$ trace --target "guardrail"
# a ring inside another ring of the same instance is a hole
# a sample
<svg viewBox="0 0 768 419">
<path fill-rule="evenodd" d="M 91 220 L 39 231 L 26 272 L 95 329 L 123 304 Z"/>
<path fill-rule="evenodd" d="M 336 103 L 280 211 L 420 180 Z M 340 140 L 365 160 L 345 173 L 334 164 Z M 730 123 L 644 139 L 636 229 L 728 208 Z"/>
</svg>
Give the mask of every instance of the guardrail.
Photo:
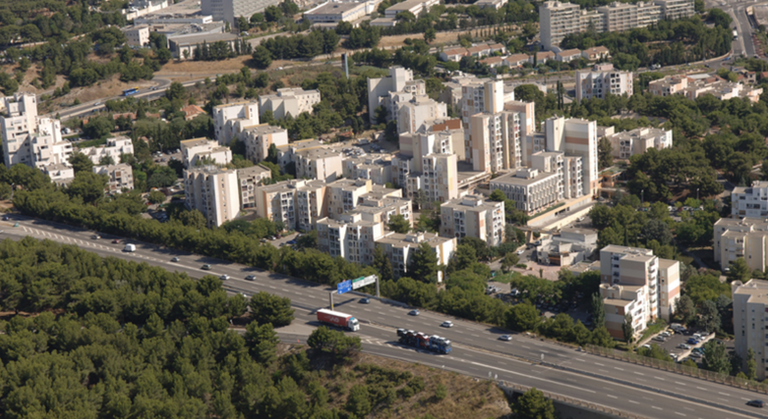
<svg viewBox="0 0 768 419">
<path fill-rule="evenodd" d="M 768 385 L 751 380 L 747 380 L 728 375 L 705 370 L 694 367 L 685 366 L 674 362 L 670 362 L 648 357 L 642 356 L 632 352 L 624 352 L 609 348 L 601 347 L 593 345 L 585 345 L 584 350 L 589 353 L 636 364 L 676 373 L 717 383 L 765 394 L 768 394 Z"/>
<path fill-rule="evenodd" d="M 545 391 L 542 391 L 545 397 L 563 404 L 567 404 L 578 408 L 585 409 L 613 416 L 618 418 L 637 419 L 645 419 L 645 417 L 618 410 L 607 406 L 586 402 L 582 400 L 572 398 L 558 394 Z M 529 387 L 511 383 L 504 381 L 500 381 L 498 384 L 501 389 L 507 394 L 514 393 L 523 393 L 531 389 Z"/>
</svg>

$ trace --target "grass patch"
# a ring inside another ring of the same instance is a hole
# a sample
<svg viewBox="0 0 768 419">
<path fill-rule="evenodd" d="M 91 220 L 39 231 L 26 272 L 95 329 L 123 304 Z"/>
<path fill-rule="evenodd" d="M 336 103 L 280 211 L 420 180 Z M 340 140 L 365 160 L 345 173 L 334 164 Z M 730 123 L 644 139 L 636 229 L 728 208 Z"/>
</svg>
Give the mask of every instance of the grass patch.
<svg viewBox="0 0 768 419">
<path fill-rule="evenodd" d="M 649 325 L 642 335 L 639 341 L 643 341 L 650 336 L 658 333 L 667 328 L 667 323 L 663 319 L 659 319 L 654 323 Z"/>
</svg>

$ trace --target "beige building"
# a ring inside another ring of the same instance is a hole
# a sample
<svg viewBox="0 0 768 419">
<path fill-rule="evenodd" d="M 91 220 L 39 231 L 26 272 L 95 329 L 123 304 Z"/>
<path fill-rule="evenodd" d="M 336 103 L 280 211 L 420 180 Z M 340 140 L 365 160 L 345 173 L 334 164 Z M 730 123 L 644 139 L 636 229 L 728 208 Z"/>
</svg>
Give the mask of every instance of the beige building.
<svg viewBox="0 0 768 419">
<path fill-rule="evenodd" d="M 694 2 L 689 0 L 654 0 L 654 3 L 661 8 L 661 16 L 666 19 L 676 19 L 693 16 L 695 12 Z"/>
<path fill-rule="evenodd" d="M 127 137 L 117 137 L 107 139 L 107 143 L 104 145 L 79 149 L 79 152 L 90 158 L 94 165 L 100 164 L 101 160 L 107 157 L 111 158 L 116 163 L 120 163 L 122 155 L 133 155 L 134 151 L 132 140 Z"/>
<path fill-rule="evenodd" d="M 503 80 L 497 79 L 485 80 L 473 78 L 458 79 L 458 83 L 461 84 L 460 99 L 456 110 L 460 115 L 465 125 L 469 125 L 471 116 L 480 113 L 497 113 L 502 111 L 506 102 L 514 101 L 514 90 L 506 94 Z"/>
<path fill-rule="evenodd" d="M 62 163 L 57 164 L 50 164 L 46 166 L 42 166 L 40 169 L 50 178 L 52 183 L 56 184 L 58 186 L 68 186 L 74 179 L 75 175 L 74 170 L 72 167 Z"/>
<path fill-rule="evenodd" d="M 613 64 L 607 63 L 595 65 L 591 70 L 577 70 L 575 74 L 576 88 L 575 87 L 577 101 L 594 98 L 604 99 L 609 94 L 616 96 L 626 95 L 628 97 L 633 95 L 633 73 L 628 71 L 614 70 Z M 621 3 L 630 6 L 632 6 L 626 3 Z"/>
<path fill-rule="evenodd" d="M 149 35 L 150 31 L 148 25 L 134 25 L 134 26 L 127 28 L 124 32 L 127 41 L 126 42 L 128 45 L 140 47 L 148 46 L 149 42 Z"/>
<path fill-rule="evenodd" d="M 375 240 L 379 239 L 385 233 L 383 223 L 363 220 L 361 214 L 342 214 L 338 220 L 324 218 L 317 221 L 317 231 L 318 249 L 329 254 L 334 257 L 341 257 L 351 262 L 360 264 L 369 265 L 373 262 L 373 257 L 375 246 Z"/>
<path fill-rule="evenodd" d="M 217 142 L 223 145 L 227 145 L 242 132 L 247 128 L 252 126 L 259 125 L 259 106 L 257 102 L 247 101 L 240 101 L 232 103 L 215 106 L 213 109 L 214 131 L 214 135 Z"/>
<path fill-rule="evenodd" d="M 590 258 L 597 248 L 598 232 L 592 229 L 574 228 L 562 228 L 560 233 L 541 240 L 541 245 L 537 247 L 536 254 L 540 263 L 565 267 L 571 266 Z"/>
<path fill-rule="evenodd" d="M 406 189 L 407 197 L 422 208 L 430 208 L 433 202 L 443 202 L 458 197 L 458 189 L 457 156 L 453 151 L 454 138 L 449 132 L 431 132 L 426 130 L 412 135 L 404 135 L 400 137 L 400 152 L 392 160 L 392 182 Z"/>
<path fill-rule="evenodd" d="M 124 163 L 101 166 L 93 166 L 93 173 L 106 175 L 108 178 L 107 188 L 105 192 L 113 194 L 116 193 L 120 193 L 124 190 L 134 190 L 134 183 L 132 166 Z"/>
<path fill-rule="evenodd" d="M 549 50 L 554 46 L 559 45 L 566 35 L 580 32 L 579 19 L 581 12 L 579 5 L 565 2 L 555 1 L 546 1 L 539 6 L 540 26 L 540 35 L 541 43 L 545 49 Z"/>
<path fill-rule="evenodd" d="M 617 338 L 623 338 L 622 327 L 625 314 L 631 314 L 636 334 L 641 333 L 647 325 L 661 318 L 668 321 L 674 313 L 675 306 L 680 297 L 679 262 L 657 258 L 651 250 L 613 245 L 609 245 L 600 250 L 601 295 L 606 303 L 606 326 L 611 335 Z M 630 301 L 634 303 L 619 303 L 613 304 L 613 300 Z"/>
<path fill-rule="evenodd" d="M 768 350 L 768 336 L 765 332 L 768 328 L 768 320 L 765 315 L 768 311 L 768 281 L 752 279 L 746 283 L 735 281 L 731 284 L 733 305 L 733 320 L 735 344 L 735 352 L 745 361 L 749 359 L 748 354 L 750 348 L 753 352 L 756 365 L 756 379 L 762 381 L 766 379 L 767 361 L 768 356 L 762 352 Z"/>
<path fill-rule="evenodd" d="M 222 33 L 217 31 L 217 28 L 207 33 L 195 33 L 187 35 L 176 35 L 168 39 L 169 48 L 173 56 L 179 60 L 183 60 L 194 59 L 196 51 L 207 43 L 209 45 L 218 42 L 226 43 L 233 51 L 235 48 L 235 44 L 240 41 L 239 36 L 231 33 Z"/>
<path fill-rule="evenodd" d="M 414 133 L 423 128 L 430 126 L 437 120 L 441 120 L 448 117 L 446 104 L 432 99 L 427 96 L 417 96 L 404 103 L 398 104 L 396 121 L 397 120 L 398 133 Z"/>
<path fill-rule="evenodd" d="M 522 166 L 523 156 L 523 148 L 521 140 L 521 123 L 529 116 L 524 113 L 512 111 L 502 111 L 494 114 L 488 113 L 475 114 L 470 118 L 469 141 L 468 155 L 474 170 L 489 173 L 494 173 L 508 169 L 515 169 Z"/>
<path fill-rule="evenodd" d="M 426 85 L 424 80 L 414 80 L 412 70 L 397 66 L 389 68 L 390 76 L 381 78 L 370 78 L 367 80 L 368 86 L 368 104 L 369 118 L 371 123 L 376 123 L 376 110 L 379 106 L 383 106 L 387 110 L 388 116 L 388 120 L 396 119 L 396 113 L 397 107 L 392 104 L 399 102 L 404 103 L 416 96 L 422 95 L 426 95 Z M 400 2 L 397 6 L 404 4 Z"/>
<path fill-rule="evenodd" d="M 671 130 L 643 127 L 624 132 L 614 133 L 614 127 L 607 127 L 600 132 L 602 127 L 598 127 L 598 137 L 605 137 L 610 141 L 612 148 L 612 157 L 618 159 L 629 159 L 631 156 L 645 153 L 648 149 L 653 148 L 660 150 L 673 147 L 673 135 Z"/>
<path fill-rule="evenodd" d="M 274 222 L 279 221 L 283 223 L 286 228 L 296 228 L 297 224 L 296 197 L 298 188 L 305 186 L 311 182 L 326 185 L 321 181 L 312 181 L 293 179 L 272 184 L 254 187 L 254 201 L 256 213 L 259 217 L 268 219 Z"/>
<path fill-rule="evenodd" d="M 760 87 L 747 86 L 739 83 L 735 83 L 724 80 L 716 76 L 705 75 L 700 75 L 688 76 L 684 75 L 668 76 L 658 80 L 653 81 L 649 83 L 649 90 L 653 95 L 667 96 L 673 94 L 680 94 L 685 95 L 688 99 L 693 100 L 703 95 L 710 94 L 721 100 L 728 100 L 734 98 L 739 98 L 746 99 L 753 103 L 757 103 L 763 91 Z"/>
<path fill-rule="evenodd" d="M 561 188 L 563 182 L 557 172 L 545 172 L 532 168 L 525 168 L 490 180 L 490 190 L 500 189 L 508 199 L 514 200 L 517 209 L 524 211 L 528 214 L 533 214 L 545 209 L 563 199 Z"/>
<path fill-rule="evenodd" d="M 348 179 L 370 179 L 374 184 L 383 185 L 392 181 L 392 156 L 389 154 L 378 154 L 365 154 L 358 156 L 345 156 L 342 163 L 343 169 L 343 176 Z"/>
<path fill-rule="evenodd" d="M 583 195 L 591 195 L 596 191 L 599 183 L 598 171 L 597 128 L 596 122 L 573 118 L 567 119 L 555 116 L 547 119 L 545 123 L 546 150 L 563 152 L 567 156 L 582 157 L 583 173 L 582 177 L 583 183 Z"/>
<path fill-rule="evenodd" d="M 213 20 L 220 21 L 225 21 L 234 26 L 238 17 L 244 17 L 248 19 L 257 12 L 261 12 L 269 6 L 278 6 L 279 0 L 200 0 L 200 7 L 203 15 L 209 15 L 213 17 Z"/>
<path fill-rule="evenodd" d="M 751 187 L 743 187 L 739 186 L 735 187 L 731 193 L 731 215 L 735 218 L 742 218 L 747 217 L 762 218 L 768 216 L 768 181 L 753 181 Z"/>
<path fill-rule="evenodd" d="M 231 150 L 227 147 L 220 146 L 217 142 L 203 137 L 194 139 L 186 140 L 180 142 L 182 158 L 185 168 L 193 167 L 199 165 L 208 165 L 212 164 L 222 166 L 228 164 L 232 161 L 232 155 Z"/>
<path fill-rule="evenodd" d="M 407 234 L 391 233 L 376 240 L 376 246 L 382 249 L 383 252 L 389 259 L 396 277 L 407 276 L 408 274 L 407 268 L 414 251 L 418 250 L 422 243 L 427 243 L 436 253 L 438 265 L 447 265 L 450 259 L 453 255 L 457 246 L 457 241 L 456 237 L 442 237 L 432 233 L 413 233 Z"/>
<path fill-rule="evenodd" d="M 256 188 L 262 185 L 265 180 L 271 179 L 272 174 L 270 169 L 260 165 L 254 165 L 252 167 L 237 169 L 237 176 L 240 187 L 240 200 L 242 208 L 252 208 L 256 205 L 255 196 Z"/>
<path fill-rule="evenodd" d="M 254 163 L 258 163 L 264 160 L 268 157 L 270 146 L 274 145 L 277 147 L 287 146 L 289 142 L 287 130 L 281 127 L 263 124 L 247 128 L 240 134 L 239 138 L 244 143 L 246 152 L 245 157 Z"/>
<path fill-rule="evenodd" d="M 422 11 L 426 11 L 432 6 L 440 4 L 440 0 L 404 0 L 406 1 L 391 6 L 385 10 L 385 18 L 396 18 L 398 14 L 406 11 L 411 13 L 415 16 L 418 17 Z"/>
<path fill-rule="evenodd" d="M 326 148 L 315 148 L 297 152 L 295 156 L 295 168 L 296 178 L 305 178 L 322 180 L 326 182 L 333 182 L 343 174 L 343 154 L 337 150 Z"/>
<path fill-rule="evenodd" d="M 368 2 L 351 2 L 347 3 L 333 2 L 328 1 L 303 13 L 304 18 L 313 24 L 325 24 L 324 27 L 328 24 L 337 24 L 340 22 L 354 22 L 366 16 Z"/>
<path fill-rule="evenodd" d="M 190 167 L 184 171 L 185 185 L 185 206 L 190 210 L 198 210 L 205 215 L 209 227 L 217 227 L 228 221 L 234 220 L 240 210 L 240 190 L 236 171 L 212 166 Z"/>
<path fill-rule="evenodd" d="M 714 238 L 713 243 L 714 260 L 719 263 L 723 271 L 739 258 L 744 259 L 751 271 L 757 270 L 764 271 L 768 262 L 768 223 L 765 216 L 758 218 L 722 218 L 715 222 L 713 229 Z"/>
<path fill-rule="evenodd" d="M 504 221 L 505 217 L 504 202 L 487 201 L 482 196 L 472 195 L 442 203 L 440 208 L 441 216 L 440 234 L 444 236 L 455 237 L 459 239 L 466 237 L 473 237 L 485 241 L 490 246 L 498 246 L 504 242 Z"/>
<path fill-rule="evenodd" d="M 321 102 L 321 96 L 319 90 L 310 90 L 306 91 L 301 88 L 282 88 L 277 90 L 277 94 L 265 95 L 259 97 L 259 107 L 260 115 L 267 111 L 272 111 L 274 118 L 279 119 L 285 118 L 286 116 L 290 115 L 294 118 L 305 112 L 312 114 L 315 105 Z"/>
</svg>

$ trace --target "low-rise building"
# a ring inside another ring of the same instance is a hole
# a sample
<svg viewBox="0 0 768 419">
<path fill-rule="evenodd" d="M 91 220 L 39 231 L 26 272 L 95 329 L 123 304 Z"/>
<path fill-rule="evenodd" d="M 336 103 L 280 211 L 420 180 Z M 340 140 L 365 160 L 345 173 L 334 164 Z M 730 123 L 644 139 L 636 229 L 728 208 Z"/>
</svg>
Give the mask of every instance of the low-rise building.
<svg viewBox="0 0 768 419">
<path fill-rule="evenodd" d="M 648 149 L 653 148 L 660 150 L 673 147 L 673 137 L 672 130 L 668 130 L 646 127 L 642 127 L 627 131 L 617 133 L 613 133 L 613 127 L 607 127 L 602 134 L 610 141 L 612 148 L 611 155 L 617 159 L 629 159 L 632 155 L 644 154 Z"/>
<path fill-rule="evenodd" d="M 74 179 L 75 175 L 74 170 L 72 167 L 62 163 L 55 163 L 57 164 L 52 164 L 39 168 L 47 175 L 48 175 L 52 182 L 58 186 L 66 186 L 70 184 Z"/>
<path fill-rule="evenodd" d="M 405 12 L 409 12 L 418 17 L 422 11 L 426 11 L 432 6 L 440 4 L 440 0 L 407 0 L 393 5 L 385 10 L 385 17 L 395 19 L 399 13 Z"/>
<path fill-rule="evenodd" d="M 304 150 L 297 152 L 295 158 L 295 172 L 297 178 L 301 178 L 318 179 L 327 182 L 332 182 L 342 175 L 343 171 L 342 160 L 343 162 L 343 154 L 339 151 L 335 149 L 323 148 L 313 148 L 315 149 Z"/>
<path fill-rule="evenodd" d="M 743 360 L 749 360 L 749 350 L 751 349 L 754 355 L 756 379 L 761 381 L 766 379 L 766 374 L 768 358 L 762 351 L 768 351 L 768 334 L 764 333 L 766 324 L 765 315 L 768 311 L 768 281 L 752 279 L 747 282 L 735 281 L 731 284 L 733 307 L 733 322 L 736 354 Z"/>
<path fill-rule="evenodd" d="M 132 46 L 143 47 L 149 45 L 149 32 L 150 34 L 149 26 L 145 25 L 134 25 L 136 26 L 129 27 L 124 30 L 124 33 L 126 37 L 126 43 Z"/>
<path fill-rule="evenodd" d="M 497 10 L 501 8 L 508 3 L 508 0 L 479 0 L 473 5 L 483 8 L 491 8 Z"/>
<path fill-rule="evenodd" d="M 440 209 L 441 215 L 440 235 L 459 238 L 472 237 L 485 241 L 490 247 L 498 246 L 504 242 L 504 221 L 505 217 L 504 202 L 487 201 L 482 196 L 472 195 L 442 203 Z"/>
<path fill-rule="evenodd" d="M 103 158 L 111 158 L 113 163 L 120 163 L 122 154 L 133 155 L 134 151 L 132 140 L 126 137 L 107 138 L 107 142 L 105 145 L 92 147 L 86 147 L 79 150 L 79 152 L 90 158 L 94 165 L 99 165 Z"/>
<path fill-rule="evenodd" d="M 530 61 L 530 56 L 523 54 L 514 54 L 504 58 L 504 62 L 506 66 L 513 67 L 521 67 Z"/>
<path fill-rule="evenodd" d="M 518 210 L 524 211 L 528 214 L 534 214 L 562 200 L 562 194 L 560 187 L 562 181 L 557 172 L 545 172 L 530 168 L 524 168 L 508 174 L 500 176 L 491 180 L 490 185 L 491 190 L 500 189 L 507 198 L 513 200 Z"/>
<path fill-rule="evenodd" d="M 321 102 L 321 96 L 319 90 L 310 90 L 306 91 L 301 88 L 280 88 L 275 94 L 267 95 L 263 95 L 259 97 L 259 107 L 260 115 L 267 111 L 271 111 L 275 119 L 281 119 L 289 115 L 296 119 L 303 112 L 313 113 L 313 106 Z"/>
<path fill-rule="evenodd" d="M 544 64 L 548 61 L 557 59 L 555 53 L 550 51 L 540 51 L 535 53 L 535 56 L 531 54 L 529 61 L 531 65 L 535 65 Z"/>
<path fill-rule="evenodd" d="M 183 163 L 185 168 L 193 167 L 199 165 L 218 165 L 222 166 L 228 164 L 232 161 L 232 154 L 229 147 L 222 147 L 215 141 L 203 137 L 194 139 L 186 140 L 180 142 L 182 158 Z"/>
<path fill-rule="evenodd" d="M 435 233 L 413 233 L 407 234 L 391 233 L 376 240 L 376 246 L 382 249 L 384 255 L 388 257 L 392 266 L 395 276 L 399 277 L 404 276 L 408 276 L 408 267 L 411 257 L 415 251 L 419 249 L 422 243 L 427 243 L 436 253 L 438 265 L 446 265 L 455 252 L 457 245 L 457 241 L 456 237 L 441 237 Z"/>
<path fill-rule="evenodd" d="M 217 227 L 228 221 L 234 220 L 240 210 L 240 191 L 236 171 L 215 166 L 199 166 L 189 168 L 184 170 L 185 186 L 185 205 L 187 209 L 200 211 L 206 218 L 209 227 Z"/>
<path fill-rule="evenodd" d="M 198 51 L 205 44 L 210 45 L 214 43 L 221 42 L 226 44 L 233 50 L 235 50 L 235 44 L 240 42 L 239 36 L 229 33 L 214 33 L 212 34 L 197 34 L 178 36 L 169 39 L 169 48 L 172 54 L 176 59 L 181 60 L 194 59 L 196 55 L 202 53 Z"/>
<path fill-rule="evenodd" d="M 609 58 L 610 57 L 610 53 L 609 49 L 603 46 L 598 46 L 596 47 L 589 48 L 581 52 L 581 57 L 589 61 L 597 61 Z"/>
<path fill-rule="evenodd" d="M 596 98 L 603 99 L 609 94 L 616 96 L 632 96 L 633 92 L 633 73 L 627 71 L 615 70 L 612 63 L 596 64 L 591 70 L 577 70 L 575 74 L 576 86 L 576 100 L 579 101 L 586 99 Z"/>
<path fill-rule="evenodd" d="M 710 94 L 721 100 L 728 100 L 734 98 L 741 98 L 746 99 L 753 103 L 757 103 L 763 91 L 761 87 L 746 86 L 742 84 L 730 82 L 719 78 L 720 77 L 707 75 L 697 76 L 675 75 L 677 76 L 668 76 L 661 79 L 655 80 L 649 83 L 649 90 L 653 95 L 667 96 L 673 94 L 680 94 L 685 95 L 688 99 L 693 100 L 703 95 Z"/>
<path fill-rule="evenodd" d="M 313 24 L 325 24 L 324 27 L 331 27 L 326 24 L 337 24 L 340 22 L 354 22 L 366 16 L 367 12 L 367 2 L 350 2 L 346 3 L 334 2 L 329 1 L 311 9 L 303 14 L 304 18 Z"/>
<path fill-rule="evenodd" d="M 233 103 L 218 105 L 213 108 L 214 133 L 215 140 L 220 144 L 227 145 L 242 132 L 247 128 L 252 126 L 259 125 L 259 104 L 254 101 L 240 101 Z"/>
<path fill-rule="evenodd" d="M 287 146 L 289 142 L 287 130 L 281 127 L 263 124 L 247 128 L 240 134 L 239 138 L 244 143 L 246 152 L 245 157 L 254 163 L 258 163 L 264 160 L 268 157 L 270 146 L 279 147 Z"/>
<path fill-rule="evenodd" d="M 581 56 L 581 51 L 578 49 L 570 49 L 568 50 L 564 50 L 556 53 L 555 60 L 560 62 L 569 63 L 580 58 Z"/>
<path fill-rule="evenodd" d="M 204 109 L 197 105 L 188 105 L 180 109 L 185 115 L 185 121 L 190 121 L 198 116 L 206 113 Z M 133 118 L 135 120 L 135 114 Z"/>
<path fill-rule="evenodd" d="M 751 218 L 722 218 L 715 222 L 713 229 L 714 238 L 713 243 L 714 260 L 719 263 L 722 269 L 726 269 L 739 258 L 744 259 L 751 271 L 757 270 L 764 271 L 768 262 L 768 223 L 765 216 Z"/>
<path fill-rule="evenodd" d="M 586 260 L 590 258 L 596 249 L 597 245 L 598 234 L 596 230 L 591 229 L 573 228 L 563 228 L 558 235 L 552 236 L 541 241 L 541 245 L 537 247 L 537 255 L 539 262 L 557 266 L 567 267 Z"/>
<path fill-rule="evenodd" d="M 731 213 L 732 217 L 737 218 L 751 217 L 758 218 L 768 217 L 768 181 L 753 181 L 751 187 L 743 187 L 739 186 L 735 187 L 731 193 Z"/>
<path fill-rule="evenodd" d="M 450 61 L 455 62 L 459 62 L 463 56 L 467 56 L 468 52 L 466 48 L 462 47 L 457 47 L 440 52 L 440 60 L 446 62 Z"/>
<path fill-rule="evenodd" d="M 108 177 L 107 187 L 105 192 L 111 194 L 120 193 L 124 190 L 134 190 L 134 183 L 132 166 L 124 163 L 111 165 L 97 166 L 93 166 L 93 172 L 97 174 L 102 174 Z"/>
<path fill-rule="evenodd" d="M 252 208 L 256 205 L 255 192 L 257 187 L 262 185 L 266 180 L 271 179 L 272 174 L 270 169 L 261 165 L 254 165 L 252 167 L 237 169 L 237 176 L 240 187 L 240 197 L 241 207 L 245 209 Z"/>
</svg>

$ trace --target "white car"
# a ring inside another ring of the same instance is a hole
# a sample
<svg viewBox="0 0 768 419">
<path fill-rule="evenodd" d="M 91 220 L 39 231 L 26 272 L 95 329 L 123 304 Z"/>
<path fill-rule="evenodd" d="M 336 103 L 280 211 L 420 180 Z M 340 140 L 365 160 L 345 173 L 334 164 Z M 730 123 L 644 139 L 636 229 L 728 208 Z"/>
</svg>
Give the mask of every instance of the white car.
<svg viewBox="0 0 768 419">
<path fill-rule="evenodd" d="M 441 327 L 451 328 L 455 325 L 450 321 L 444 321 L 441 325 Z"/>
<path fill-rule="evenodd" d="M 515 253 L 518 255 L 521 255 L 526 251 L 523 249 L 519 250 Z"/>
<path fill-rule="evenodd" d="M 226 274 L 224 274 L 220 276 L 220 280 L 226 280 L 230 279 L 230 276 Z"/>
</svg>

